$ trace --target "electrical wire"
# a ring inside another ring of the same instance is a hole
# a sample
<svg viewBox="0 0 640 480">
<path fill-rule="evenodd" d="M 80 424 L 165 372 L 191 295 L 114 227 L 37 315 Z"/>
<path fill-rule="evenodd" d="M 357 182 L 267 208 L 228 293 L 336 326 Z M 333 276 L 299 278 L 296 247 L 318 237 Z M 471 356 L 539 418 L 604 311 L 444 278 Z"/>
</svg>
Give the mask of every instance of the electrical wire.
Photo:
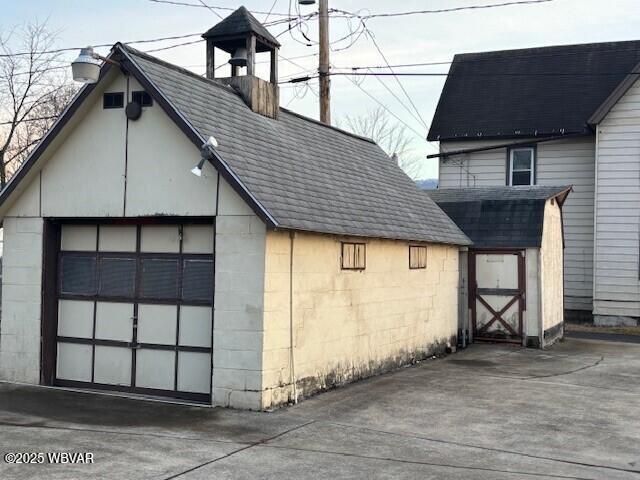
<svg viewBox="0 0 640 480">
<path fill-rule="evenodd" d="M 266 23 L 266 22 L 270 16 L 278 0 L 274 0 L 271 7 L 265 17 L 262 23 Z"/>
<path fill-rule="evenodd" d="M 203 8 L 227 11 L 234 11 L 238 8 L 216 6 L 207 4 L 199 0 L 202 5 L 195 4 L 184 2 L 169 0 L 147 0 L 154 3 L 155 3 L 189 7 Z M 287 17 L 290 15 L 283 13 L 270 12 L 262 11 L 258 11 L 250 10 L 251 13 L 256 14 L 268 14 L 271 16 L 280 16 Z"/>
<path fill-rule="evenodd" d="M 358 17 L 363 19 L 380 18 L 385 18 L 405 16 L 427 14 L 448 13 L 469 10 L 475 10 L 496 8 L 520 5 L 527 5 L 547 3 L 553 2 L 555 0 L 520 0 L 518 1 L 511 1 L 498 3 L 445 8 L 439 9 L 425 10 L 372 14 L 365 15 Z M 353 15 L 352 13 L 338 10 L 334 10 L 344 14 Z"/>
<path fill-rule="evenodd" d="M 225 18 L 215 10 L 214 9 L 213 7 L 206 4 L 203 0 L 199 0 L 201 4 L 212 12 L 216 15 L 222 20 Z"/>
<path fill-rule="evenodd" d="M 392 74 L 398 85 L 404 94 L 416 113 L 420 122 L 421 122 L 426 129 L 428 129 L 428 125 L 422 116 L 414 102 L 410 96 L 402 83 L 391 67 L 389 62 L 375 39 L 375 37 L 371 31 L 369 30 L 364 21 L 362 21 L 362 25 L 371 40 L 373 44 L 385 63 Z"/>
</svg>

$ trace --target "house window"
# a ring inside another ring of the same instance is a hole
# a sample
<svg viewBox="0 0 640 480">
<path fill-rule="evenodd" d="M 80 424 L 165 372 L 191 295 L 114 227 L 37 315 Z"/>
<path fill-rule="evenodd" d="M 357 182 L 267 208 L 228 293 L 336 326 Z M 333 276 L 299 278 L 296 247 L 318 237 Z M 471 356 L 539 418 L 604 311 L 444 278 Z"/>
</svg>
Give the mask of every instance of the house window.
<svg viewBox="0 0 640 480">
<path fill-rule="evenodd" d="M 516 186 L 529 185 L 535 185 L 535 149 L 532 147 L 526 147 L 524 148 L 514 148 L 509 150 L 508 167 L 508 185 Z"/>
<path fill-rule="evenodd" d="M 341 268 L 344 270 L 364 270 L 366 267 L 366 244 L 362 243 L 350 243 L 342 242 Z"/>
<path fill-rule="evenodd" d="M 123 108 L 124 104 L 124 92 L 112 92 L 110 93 L 105 93 L 103 96 L 103 108 L 106 109 L 119 108 Z"/>
<path fill-rule="evenodd" d="M 426 268 L 427 260 L 427 246 L 409 246 L 409 269 L 422 269 Z"/>
<path fill-rule="evenodd" d="M 153 103 L 150 94 L 144 91 L 132 91 L 132 102 L 137 103 L 142 107 L 147 107 L 152 106 Z"/>
</svg>

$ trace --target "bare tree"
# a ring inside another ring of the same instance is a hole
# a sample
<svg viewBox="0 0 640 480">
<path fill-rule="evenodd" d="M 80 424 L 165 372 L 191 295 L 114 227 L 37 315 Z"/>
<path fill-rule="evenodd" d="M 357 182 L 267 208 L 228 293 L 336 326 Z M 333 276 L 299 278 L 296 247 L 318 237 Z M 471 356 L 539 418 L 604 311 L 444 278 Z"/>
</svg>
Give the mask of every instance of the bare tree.
<svg viewBox="0 0 640 480">
<path fill-rule="evenodd" d="M 391 120 L 384 108 L 380 107 L 363 115 L 353 116 L 347 115 L 338 121 L 338 126 L 359 135 L 373 139 L 390 157 L 397 154 L 399 166 L 413 179 L 419 174 L 420 166 L 420 158 L 413 150 L 413 140 L 404 125 Z"/>
<path fill-rule="evenodd" d="M 8 180 L 47 131 L 74 94 L 75 88 L 67 82 L 64 72 L 67 68 L 57 52 L 51 53 L 56 36 L 48 30 L 45 23 L 36 23 L 19 28 L 12 29 L 4 36 L 0 36 L 0 188 L 4 188 Z"/>
</svg>

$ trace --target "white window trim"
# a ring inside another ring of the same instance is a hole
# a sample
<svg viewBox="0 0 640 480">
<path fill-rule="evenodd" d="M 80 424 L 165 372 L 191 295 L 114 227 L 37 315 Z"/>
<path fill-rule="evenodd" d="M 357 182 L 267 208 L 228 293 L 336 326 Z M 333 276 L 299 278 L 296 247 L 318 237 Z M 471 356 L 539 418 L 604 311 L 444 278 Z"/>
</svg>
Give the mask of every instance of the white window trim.
<svg viewBox="0 0 640 480">
<path fill-rule="evenodd" d="M 521 147 L 519 148 L 513 148 L 509 150 L 509 163 L 508 182 L 509 186 L 513 186 L 513 175 L 514 171 L 513 167 L 514 157 L 514 152 L 526 150 L 531 152 L 530 161 L 530 169 L 522 170 L 516 170 L 516 172 L 531 172 L 529 187 L 535 185 L 536 152 L 534 147 Z"/>
</svg>

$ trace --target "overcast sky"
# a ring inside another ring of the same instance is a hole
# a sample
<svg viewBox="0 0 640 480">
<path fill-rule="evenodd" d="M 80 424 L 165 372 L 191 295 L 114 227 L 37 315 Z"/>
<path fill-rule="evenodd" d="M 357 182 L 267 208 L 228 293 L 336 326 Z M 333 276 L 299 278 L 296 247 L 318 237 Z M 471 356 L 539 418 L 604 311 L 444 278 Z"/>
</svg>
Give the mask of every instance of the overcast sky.
<svg viewBox="0 0 640 480">
<path fill-rule="evenodd" d="M 374 18 L 367 21 L 367 26 L 391 64 L 449 61 L 455 53 L 509 49 L 566 44 L 640 39 L 640 2 L 636 0 L 554 0 L 547 3 L 390 18 Z M 5 33 L 13 26 L 38 20 L 47 20 L 52 29 L 58 31 L 57 47 L 71 47 L 112 43 L 204 32 L 221 19 L 208 9 L 155 3 L 149 0 L 32 0 L 26 1 L 0 0 L 4 12 L 0 20 L 0 32 Z M 413 146 L 417 155 L 423 157 L 437 149 L 437 144 L 426 144 L 426 127 L 400 104 L 399 98 L 411 111 L 410 103 L 393 77 L 381 78 L 393 95 L 374 77 L 359 79 L 361 89 L 352 83 L 352 77 L 332 77 L 332 118 L 338 119 L 346 114 L 359 115 L 376 108 L 378 104 L 362 91 L 367 92 L 417 132 Z M 381 13 L 500 3 L 509 0 L 406 0 L 393 2 L 386 0 L 329 0 L 329 7 L 363 13 Z M 400 80 L 426 123 L 430 123 L 445 77 L 400 78 Z M 383 61 L 370 39 L 362 35 L 355 44 L 341 51 L 332 52 L 331 63 L 337 67 L 384 65 Z M 314 118 L 318 118 L 317 83 L 314 79 L 308 87 L 282 86 L 281 105 Z M 205 49 L 203 42 L 154 53 L 161 58 L 200 73 L 204 72 Z M 314 54 L 318 45 L 306 46 L 304 38 L 297 31 L 291 36 L 286 32 L 277 38 L 282 43 L 281 56 L 288 58 Z M 204 0 L 212 6 L 235 8 L 243 4 L 251 11 L 269 11 L 274 0 Z M 317 56 L 292 60 L 299 66 L 281 60 L 279 67 L 281 78 L 317 68 Z M 331 38 L 334 42 L 351 32 L 347 19 L 334 17 L 331 21 Z M 277 0 L 268 21 L 277 20 L 289 12 L 289 0 Z M 423 160 L 420 178 L 437 177 L 437 162 Z M 133 45 L 143 51 L 197 39 L 197 38 Z M 448 65 L 396 70 L 401 71 L 447 72 Z M 317 39 L 317 19 L 307 23 L 309 39 Z M 286 24 L 269 27 L 274 36 L 287 30 Z M 344 40 L 333 45 L 334 50 L 347 47 L 352 41 Z M 301 13 L 309 13 L 317 6 L 302 6 Z M 177 0 L 198 5 L 199 0 Z M 230 11 L 217 10 L 224 18 Z M 67 53 L 64 57 L 71 60 L 75 53 Z M 255 14 L 263 22 L 266 14 Z M 109 48 L 101 48 L 100 52 L 106 54 Z M 352 20 L 352 29 L 358 25 Z"/>
</svg>

